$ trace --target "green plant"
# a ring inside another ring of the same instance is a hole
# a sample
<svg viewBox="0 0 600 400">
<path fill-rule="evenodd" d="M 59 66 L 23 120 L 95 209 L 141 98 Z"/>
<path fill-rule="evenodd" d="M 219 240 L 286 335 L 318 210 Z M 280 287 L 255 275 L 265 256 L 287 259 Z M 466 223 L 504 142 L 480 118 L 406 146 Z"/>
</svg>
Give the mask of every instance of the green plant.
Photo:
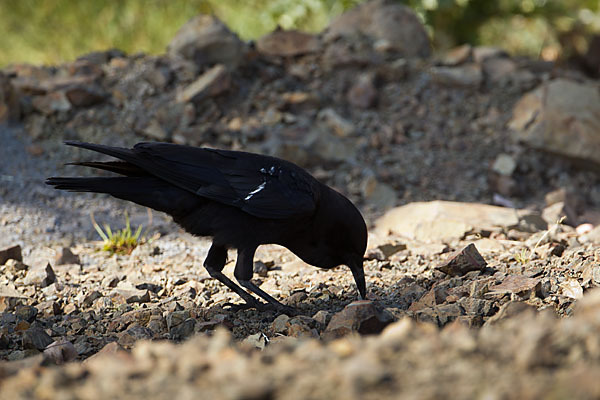
<svg viewBox="0 0 600 400">
<path fill-rule="evenodd" d="M 95 229 L 103 240 L 103 245 L 102 250 L 107 251 L 111 254 L 130 254 L 137 245 L 146 239 L 141 235 L 143 226 L 141 224 L 134 232 L 131 228 L 127 212 L 125 215 L 126 221 L 125 228 L 113 232 L 111 228 L 108 224 L 104 224 L 104 231 L 95 220 L 93 214 L 91 214 L 91 219 Z"/>
<path fill-rule="evenodd" d="M 560 226 L 564 221 L 566 217 L 562 216 L 554 225 L 550 226 L 538 240 L 533 247 L 528 249 L 526 248 L 522 248 L 520 253 L 514 255 L 514 259 L 518 262 L 523 265 L 527 263 L 531 260 L 534 253 L 537 248 L 546 238 L 552 231 L 556 232 Z"/>
</svg>

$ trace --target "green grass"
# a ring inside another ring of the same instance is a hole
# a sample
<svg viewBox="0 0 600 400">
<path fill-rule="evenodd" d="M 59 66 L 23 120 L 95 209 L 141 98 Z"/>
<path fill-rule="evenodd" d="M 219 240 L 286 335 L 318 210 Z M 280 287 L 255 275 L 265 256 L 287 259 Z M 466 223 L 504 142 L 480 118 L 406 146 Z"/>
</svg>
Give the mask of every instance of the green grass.
<svg viewBox="0 0 600 400">
<path fill-rule="evenodd" d="M 278 24 L 285 28 L 296 28 L 314 32 L 323 29 L 332 17 L 357 4 L 361 0 L 113 0 L 96 0 L 92 1 L 76 0 L 0 0 L 0 26 L 4 32 L 0 44 L 0 66 L 13 63 L 56 64 L 74 59 L 87 52 L 112 48 L 117 48 L 129 53 L 143 52 L 153 54 L 163 53 L 169 41 L 186 21 L 200 13 L 214 13 L 244 40 L 253 39 L 273 30 Z"/>
<path fill-rule="evenodd" d="M 94 218 L 92 213 L 91 217 L 94 228 L 103 240 L 102 250 L 109 252 L 111 254 L 129 254 L 145 239 L 141 236 L 142 230 L 142 224 L 134 231 L 131 228 L 129 218 L 127 214 L 125 214 L 126 222 L 125 228 L 113 232 L 111 228 L 108 224 L 104 224 L 104 229 L 101 228 Z"/>
</svg>

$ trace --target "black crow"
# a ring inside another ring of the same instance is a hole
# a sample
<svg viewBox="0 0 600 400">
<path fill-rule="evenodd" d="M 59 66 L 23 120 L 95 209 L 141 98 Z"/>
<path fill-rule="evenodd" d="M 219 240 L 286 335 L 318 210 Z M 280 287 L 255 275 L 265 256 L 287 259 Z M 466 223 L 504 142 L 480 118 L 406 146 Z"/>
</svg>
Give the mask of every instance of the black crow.
<svg viewBox="0 0 600 400">
<path fill-rule="evenodd" d="M 273 243 L 286 247 L 308 264 L 325 269 L 330 269 L 343 264 L 348 266 L 353 274 L 360 296 L 365 299 L 366 287 L 362 262 L 367 242 L 367 229 L 363 218 L 355 206 L 344 196 L 316 179 L 303 169 L 290 162 L 273 157 L 244 152 L 193 147 L 166 143 L 142 142 L 129 149 L 95 144 L 67 141 L 67 145 L 88 149 L 114 157 L 122 161 L 70 163 L 109 171 L 122 175 L 111 177 L 51 177 L 45 183 L 67 191 L 104 193 L 167 213 L 189 233 L 200 236 L 213 236 L 213 241 L 203 265 L 210 274 L 244 299 L 248 306 L 263 309 L 269 305 L 280 311 L 291 311 L 252 282 L 254 253 L 259 245 Z M 260 302 L 222 273 L 226 260 L 228 247 L 238 249 L 234 275 L 239 284 L 268 302 Z"/>
</svg>

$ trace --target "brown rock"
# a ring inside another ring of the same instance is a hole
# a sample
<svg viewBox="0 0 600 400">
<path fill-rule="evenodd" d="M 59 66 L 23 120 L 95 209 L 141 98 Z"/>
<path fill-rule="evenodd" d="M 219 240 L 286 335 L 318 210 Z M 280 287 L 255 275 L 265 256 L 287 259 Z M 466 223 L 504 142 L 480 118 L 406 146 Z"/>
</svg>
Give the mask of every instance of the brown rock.
<svg viewBox="0 0 600 400">
<path fill-rule="evenodd" d="M 430 73 L 434 81 L 441 84 L 451 86 L 466 86 L 477 87 L 483 82 L 483 74 L 480 66 L 476 64 L 466 64 L 462 66 L 452 67 L 446 67 L 442 66 L 438 67 L 433 67 L 430 69 Z"/>
<path fill-rule="evenodd" d="M 374 83 L 374 74 L 367 73 L 359 76 L 356 81 L 347 93 L 347 100 L 352 106 L 363 109 L 370 108 L 375 103 L 377 96 L 377 90 Z"/>
<path fill-rule="evenodd" d="M 77 351 L 72 343 L 66 340 L 58 340 L 60 341 L 55 341 L 49 344 L 43 351 L 45 359 L 56 365 L 61 365 L 67 362 L 74 360 L 78 355 Z"/>
<path fill-rule="evenodd" d="M 392 322 L 392 318 L 386 313 L 379 311 L 374 302 L 367 300 L 359 300 L 351 303 L 341 311 L 333 315 L 323 335 L 324 338 L 330 339 L 340 337 L 348 334 L 352 332 L 357 332 L 361 334 L 375 334 L 381 332 L 388 324 Z"/>
<path fill-rule="evenodd" d="M 13 259 L 18 261 L 22 261 L 22 256 L 21 249 L 20 245 L 16 245 L 11 247 L 0 250 L 0 265 L 4 265 L 9 259 Z"/>
<path fill-rule="evenodd" d="M 256 45 L 259 52 L 271 56 L 279 56 L 284 57 L 295 56 L 303 54 L 312 53 L 316 51 L 320 48 L 320 42 L 317 36 L 311 34 L 293 30 L 283 30 L 279 27 L 278 29 L 258 39 Z"/>
<path fill-rule="evenodd" d="M 190 101 L 195 102 L 199 102 L 207 97 L 210 97 L 218 95 L 226 91 L 230 88 L 230 76 L 224 65 L 218 64 L 205 72 L 195 81 L 177 93 L 176 100 L 178 102 L 186 102 Z"/>
<path fill-rule="evenodd" d="M 104 102 L 108 95 L 99 87 L 90 85 L 77 85 L 69 88 L 65 90 L 65 94 L 70 103 L 75 107 L 88 107 Z"/>
<path fill-rule="evenodd" d="M 448 259 L 443 263 L 435 268 L 451 276 L 459 276 L 471 271 L 480 271 L 486 268 L 487 264 L 473 243 L 471 243 L 462 249 L 457 251 L 450 255 Z"/>
<path fill-rule="evenodd" d="M 71 104 L 67 98 L 64 91 L 54 91 L 56 92 L 51 92 L 44 95 L 34 96 L 32 100 L 32 106 L 37 110 L 47 115 L 50 115 L 60 111 L 67 111 L 71 109 Z"/>
<path fill-rule="evenodd" d="M 490 286 L 490 292 L 499 293 L 514 293 L 516 294 L 526 292 L 533 290 L 538 286 L 542 279 L 536 278 L 531 278 L 521 275 L 507 275 L 504 279 L 499 285 Z"/>
<path fill-rule="evenodd" d="M 0 71 L 0 122 L 13 122 L 18 120 L 20 116 L 20 105 L 18 93 L 11 82 L 10 78 Z"/>
<path fill-rule="evenodd" d="M 561 201 L 553 204 L 545 208 L 542 212 L 542 216 L 543 220 L 547 222 L 548 225 L 552 225 L 560 223 L 572 226 L 576 226 L 578 222 L 576 212 L 566 203 Z"/>
<path fill-rule="evenodd" d="M 471 56 L 472 52 L 472 47 L 467 44 L 462 45 L 449 50 L 443 57 L 441 61 L 443 65 L 453 66 L 457 65 L 462 64 L 468 61 Z"/>
</svg>

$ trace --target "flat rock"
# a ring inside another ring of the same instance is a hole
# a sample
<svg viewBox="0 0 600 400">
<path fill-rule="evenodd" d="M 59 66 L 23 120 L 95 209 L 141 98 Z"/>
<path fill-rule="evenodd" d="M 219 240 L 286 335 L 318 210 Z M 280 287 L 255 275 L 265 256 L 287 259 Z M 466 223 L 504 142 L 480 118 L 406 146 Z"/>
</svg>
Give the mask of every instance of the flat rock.
<svg viewBox="0 0 600 400">
<path fill-rule="evenodd" d="M 480 66 L 476 64 L 465 64 L 465 65 L 454 67 L 444 67 L 446 66 L 433 67 L 430 69 L 430 73 L 434 81 L 440 84 L 452 86 L 468 86 L 477 87 L 483 82 L 483 74 Z"/>
<path fill-rule="evenodd" d="M 431 202 L 417 202 L 391 209 L 375 222 L 375 232 L 384 236 L 394 234 L 412 239 L 416 239 L 425 242 L 450 241 L 462 238 L 468 232 L 472 230 L 493 230 L 499 228 L 506 228 L 519 225 L 519 212 L 508 208 L 475 203 L 466 203 L 443 201 L 433 201 Z"/>
<path fill-rule="evenodd" d="M 600 164 L 600 154 L 597 150 L 600 146 L 600 93 L 597 85 L 590 83 L 580 83 L 562 79 L 555 79 L 524 95 L 515 106 L 513 110 L 513 116 L 508 126 L 513 130 L 516 139 L 534 148 L 557 154 L 583 162 Z"/>
<path fill-rule="evenodd" d="M 287 57 L 300 55 L 315 52 L 320 48 L 320 42 L 317 36 L 307 33 L 294 30 L 286 30 L 278 29 L 268 34 L 263 36 L 257 40 L 256 44 L 257 50 L 265 55 Z"/>
<path fill-rule="evenodd" d="M 531 278 L 521 275 L 507 275 L 504 279 L 499 285 L 490 286 L 490 292 L 501 293 L 520 293 L 528 291 L 535 289 L 537 285 L 542 281 L 538 278 Z"/>
</svg>

